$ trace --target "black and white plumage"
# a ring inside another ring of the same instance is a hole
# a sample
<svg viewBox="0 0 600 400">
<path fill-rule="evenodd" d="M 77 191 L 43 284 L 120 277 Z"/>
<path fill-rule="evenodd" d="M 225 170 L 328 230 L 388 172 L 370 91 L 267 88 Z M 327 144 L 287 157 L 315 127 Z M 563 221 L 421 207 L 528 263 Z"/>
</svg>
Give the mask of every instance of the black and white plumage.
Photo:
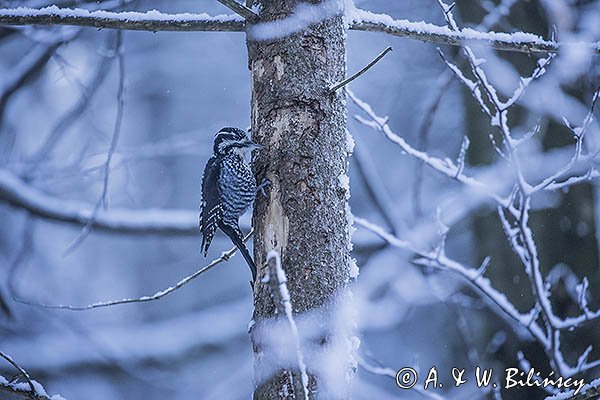
<svg viewBox="0 0 600 400">
<path fill-rule="evenodd" d="M 220 130 L 215 136 L 213 146 L 213 155 L 208 161 L 205 168 L 202 181 L 202 196 L 200 216 L 200 229 L 203 235 L 202 248 L 205 257 L 217 228 L 221 229 L 239 249 L 251 269 L 253 282 L 256 278 L 256 266 L 243 241 L 243 235 L 239 227 L 239 218 L 253 202 L 257 189 L 256 181 L 250 166 L 245 157 L 246 153 L 261 147 L 251 141 L 242 129 L 227 127 Z"/>
</svg>

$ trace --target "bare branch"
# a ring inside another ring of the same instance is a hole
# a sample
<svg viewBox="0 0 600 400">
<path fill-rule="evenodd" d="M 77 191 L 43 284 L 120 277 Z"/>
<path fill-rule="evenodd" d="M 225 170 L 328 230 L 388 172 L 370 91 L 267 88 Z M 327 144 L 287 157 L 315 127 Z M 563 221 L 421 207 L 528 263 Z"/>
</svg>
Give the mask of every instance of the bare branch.
<svg viewBox="0 0 600 400">
<path fill-rule="evenodd" d="M 236 15 L 225 15 L 211 16 L 207 14 L 165 14 L 157 11 L 139 12 L 125 12 L 91 11 L 80 9 L 70 9 L 51 6 L 40 9 L 25 8 L 5 9 L 0 9 L 0 24 L 9 25 L 68 25 L 94 27 L 105 29 L 119 29 L 149 31 L 214 31 L 243 32 L 246 24 Z"/>
<path fill-rule="evenodd" d="M 3 119 L 4 111 L 11 96 L 22 86 L 39 72 L 43 68 L 59 46 L 63 44 L 66 40 L 57 40 L 49 44 L 39 44 L 15 65 L 12 73 L 8 74 L 3 77 L 3 83 L 0 87 L 0 123 Z"/>
<path fill-rule="evenodd" d="M 328 95 L 347 85 L 351 82 L 356 79 L 367 71 L 383 58 L 387 53 L 393 50 L 392 47 L 388 47 L 383 51 L 374 59 L 362 69 L 348 78 L 338 83 L 331 86 L 328 90 Z"/>
<path fill-rule="evenodd" d="M 221 263 L 226 262 L 237 253 L 237 247 L 234 247 L 227 251 L 222 253 L 222 255 L 194 273 L 182 279 L 174 285 L 149 296 L 145 296 L 137 298 L 133 298 L 93 303 L 85 306 L 57 305 L 37 303 L 32 301 L 19 298 L 15 298 L 15 301 L 25 304 L 52 309 L 58 309 L 76 311 L 80 311 L 131 303 L 140 303 L 158 300 L 172 293 Z M 243 241 L 245 243 L 249 240 L 253 233 L 251 230 L 244 238 Z"/>
<path fill-rule="evenodd" d="M 258 20 L 259 16 L 246 6 L 237 2 L 236 0 L 217 0 L 222 4 L 230 9 L 247 20 L 252 21 Z"/>
<path fill-rule="evenodd" d="M 28 177 L 34 173 L 38 166 L 53 150 L 56 145 L 71 125 L 75 123 L 84 113 L 106 76 L 113 59 L 112 57 L 102 57 L 94 74 L 88 85 L 84 89 L 82 94 L 78 101 L 58 120 L 43 143 L 30 159 L 30 160 L 25 173 Z"/>
</svg>

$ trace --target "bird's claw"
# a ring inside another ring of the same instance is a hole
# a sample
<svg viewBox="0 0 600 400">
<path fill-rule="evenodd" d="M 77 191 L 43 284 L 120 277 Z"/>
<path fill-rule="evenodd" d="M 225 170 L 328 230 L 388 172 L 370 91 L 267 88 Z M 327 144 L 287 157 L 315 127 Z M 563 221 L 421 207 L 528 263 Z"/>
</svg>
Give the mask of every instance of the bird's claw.
<svg viewBox="0 0 600 400">
<path fill-rule="evenodd" d="M 271 181 L 267 178 L 264 178 L 260 185 L 257 188 L 257 192 L 259 192 L 259 190 L 264 197 L 268 197 L 266 192 L 265 189 L 267 187 L 271 185 Z"/>
</svg>

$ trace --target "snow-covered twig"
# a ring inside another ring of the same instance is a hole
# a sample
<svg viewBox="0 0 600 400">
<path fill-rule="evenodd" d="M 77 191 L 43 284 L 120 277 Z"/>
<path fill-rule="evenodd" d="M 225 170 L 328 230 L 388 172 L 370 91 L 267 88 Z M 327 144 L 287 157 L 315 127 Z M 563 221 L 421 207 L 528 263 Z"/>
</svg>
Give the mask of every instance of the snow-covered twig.
<svg viewBox="0 0 600 400">
<path fill-rule="evenodd" d="M 13 380 L 15 379 L 9 380 L 0 375 L 0 391 L 8 392 L 12 399 L 13 398 L 36 400 L 64 400 L 61 396 L 57 395 L 50 397 L 39 383 L 31 379 L 28 373 L 14 361 L 11 357 L 0 351 L 0 357 L 4 359 L 16 369 L 21 377 L 24 378 L 25 382 L 20 382 Z"/>
<path fill-rule="evenodd" d="M 73 9 L 51 6 L 40 9 L 22 7 L 10 9 L 0 9 L 0 24 L 11 25 L 64 25 L 85 26 L 106 29 L 118 29 L 152 31 L 217 31 L 242 32 L 245 28 L 245 22 L 237 15 L 223 15 L 211 16 L 205 13 L 197 14 L 184 13 L 178 14 L 166 14 L 155 10 L 144 12 L 126 12 L 90 11 L 83 9 Z"/>
<path fill-rule="evenodd" d="M 148 209 L 118 208 L 114 207 L 105 211 L 101 211 L 93 222 L 93 230 L 119 234 L 181 236 L 198 237 L 198 211 L 189 209 L 172 209 L 152 208 Z M 31 216 L 54 222 L 60 222 L 79 226 L 84 225 L 90 220 L 94 207 L 88 203 L 62 198 L 47 194 L 27 183 L 8 170 L 0 169 L 0 203 L 6 203 L 30 213 Z M 369 239 L 357 239 L 354 248 L 361 249 L 371 248 L 380 244 Z M 248 222 L 243 219 L 241 225 L 242 230 L 247 231 L 251 228 Z"/>
<path fill-rule="evenodd" d="M 328 93 L 330 94 L 347 85 L 359 77 L 366 72 L 378 62 L 389 52 L 393 50 L 392 47 L 388 47 L 383 51 L 368 64 L 366 66 L 356 73 L 342 81 L 333 85 L 328 89 Z"/>
<path fill-rule="evenodd" d="M 28 373 L 22 368 L 10 357 L 1 351 L 0 352 L 0 356 L 4 359 L 16 369 L 20 372 L 20 374 L 24 377 L 26 382 L 29 386 L 30 390 L 31 393 L 35 393 L 35 388 Z"/>
<path fill-rule="evenodd" d="M 575 179 L 580 180 L 590 179 L 598 175 L 599 171 L 592 167 L 583 175 L 579 177 L 572 177 L 563 182 L 562 186 L 557 181 L 567 174 L 580 159 L 582 155 L 583 147 L 583 140 L 593 119 L 593 113 L 600 95 L 600 86 L 594 93 L 590 107 L 581 127 L 573 127 L 568 120 L 564 119 L 565 123 L 572 133 L 576 141 L 575 148 L 575 152 L 573 156 L 567 164 L 555 173 L 544 180 L 534 187 L 532 189 L 532 193 L 539 190 L 551 188 L 555 190 L 564 187 L 566 181 Z M 596 153 L 587 158 L 592 161 L 596 155 Z"/>
<path fill-rule="evenodd" d="M 188 276 L 182 279 L 172 286 L 162 290 L 152 295 L 118 300 L 98 302 L 83 306 L 78 306 L 54 304 L 45 304 L 19 298 L 15 298 L 15 301 L 26 304 L 51 309 L 58 309 L 80 311 L 131 303 L 139 303 L 153 301 L 160 299 L 170 294 L 179 289 L 209 270 L 222 263 L 227 261 L 237 253 L 237 247 L 234 247 L 227 251 L 222 253 L 220 257 L 214 260 L 207 265 Z M 247 242 L 253 234 L 253 230 L 244 237 L 243 242 Z"/>
<path fill-rule="evenodd" d="M 387 122 L 387 118 L 383 118 L 377 115 L 373 110 L 370 105 L 360 99 L 349 89 L 347 89 L 350 99 L 369 116 L 370 120 L 366 120 L 359 116 L 355 118 L 364 125 L 372 128 L 385 134 L 388 139 L 399 146 L 406 153 L 422 161 L 430 167 L 447 176 L 486 194 L 501 204 L 507 204 L 507 200 L 482 183 L 464 174 L 460 165 L 456 165 L 449 159 L 442 159 L 431 156 L 425 152 L 416 149 L 410 145 L 400 136 L 392 131 Z"/>
<path fill-rule="evenodd" d="M 544 346 L 548 345 L 548 341 L 542 328 L 536 323 L 531 323 L 531 317 L 536 311 L 533 309 L 526 313 L 519 312 L 515 306 L 500 292 L 493 287 L 488 279 L 482 276 L 479 268 L 468 267 L 460 263 L 449 258 L 442 252 L 422 250 L 416 247 L 410 242 L 400 239 L 388 233 L 379 226 L 364 219 L 354 216 L 354 220 L 356 224 L 374 233 L 386 241 L 392 246 L 412 252 L 421 258 L 414 261 L 416 264 L 425 265 L 453 272 L 463 278 L 483 295 L 484 300 L 493 305 L 492 309 L 499 312 L 502 317 L 506 317 L 520 326 L 525 328 L 530 332 L 531 336 Z"/>
<path fill-rule="evenodd" d="M 296 323 L 294 319 L 290 293 L 287 286 L 287 277 L 282 267 L 279 254 L 272 249 L 267 255 L 268 274 L 263 279 L 262 283 L 268 284 L 271 290 L 275 306 L 279 315 L 285 316 L 290 326 L 291 336 L 296 349 L 297 362 L 300 376 L 296 372 L 292 372 L 292 377 L 295 399 L 309 399 L 309 377 L 300 344 L 300 338 Z"/>
</svg>

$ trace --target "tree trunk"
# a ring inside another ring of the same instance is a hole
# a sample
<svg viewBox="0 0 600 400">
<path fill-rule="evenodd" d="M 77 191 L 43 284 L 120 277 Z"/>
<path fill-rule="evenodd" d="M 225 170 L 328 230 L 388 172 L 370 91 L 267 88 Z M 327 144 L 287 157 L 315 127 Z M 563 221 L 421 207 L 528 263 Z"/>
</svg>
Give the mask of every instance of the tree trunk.
<svg viewBox="0 0 600 400">
<path fill-rule="evenodd" d="M 343 293 L 349 279 L 350 249 L 350 217 L 348 205 L 347 173 L 348 155 L 346 123 L 346 97 L 343 89 L 333 94 L 327 94 L 327 87 L 345 78 L 345 29 L 341 13 L 284 38 L 262 41 L 253 40 L 251 26 L 248 35 L 249 68 L 252 76 L 252 131 L 254 140 L 266 147 L 256 154 L 254 165 L 258 183 L 267 177 L 271 182 L 267 198 L 259 194 L 254 209 L 254 254 L 258 270 L 258 279 L 254 286 L 254 327 L 251 334 L 255 356 L 255 399 L 303 398 L 301 393 L 293 393 L 293 376 L 298 376 L 297 365 L 280 365 L 276 356 L 257 328 L 276 315 L 270 286 L 260 282 L 266 274 L 266 254 L 273 249 L 281 255 L 282 265 L 287 275 L 294 315 L 318 313 L 321 322 L 331 320 L 337 294 Z M 261 8 L 261 22 L 286 18 L 302 0 L 261 0 L 256 2 Z M 309 357 L 306 362 L 309 375 L 310 398 L 328 398 L 329 389 Z M 324 351 L 329 344 L 329 333 L 323 331 L 316 345 Z M 315 7 L 314 0 L 307 5 Z"/>
</svg>

